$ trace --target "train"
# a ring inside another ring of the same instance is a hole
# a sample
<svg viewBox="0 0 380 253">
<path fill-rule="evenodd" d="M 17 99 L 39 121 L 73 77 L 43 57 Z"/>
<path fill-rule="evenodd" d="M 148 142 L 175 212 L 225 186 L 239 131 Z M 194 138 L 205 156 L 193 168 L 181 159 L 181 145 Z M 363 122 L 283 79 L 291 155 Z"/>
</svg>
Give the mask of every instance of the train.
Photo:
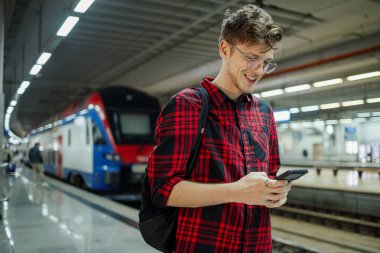
<svg viewBox="0 0 380 253">
<path fill-rule="evenodd" d="M 84 99 L 72 104 L 60 113 L 54 116 L 43 125 L 31 131 L 29 135 L 30 147 L 39 142 L 44 164 L 45 173 L 66 181 L 81 188 L 87 189 L 91 191 L 115 191 L 119 190 L 138 191 L 141 185 L 149 155 L 155 144 L 154 132 L 156 123 L 161 107 L 157 98 L 131 88 L 119 86 L 102 88 L 92 92 Z"/>
</svg>

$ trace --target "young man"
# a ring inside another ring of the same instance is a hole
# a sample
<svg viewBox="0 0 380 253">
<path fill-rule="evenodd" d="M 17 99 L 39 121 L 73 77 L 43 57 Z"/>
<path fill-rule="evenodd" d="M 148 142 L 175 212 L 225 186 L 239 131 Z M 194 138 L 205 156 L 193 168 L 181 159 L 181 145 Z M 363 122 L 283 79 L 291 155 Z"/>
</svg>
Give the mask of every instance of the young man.
<svg viewBox="0 0 380 253">
<path fill-rule="evenodd" d="M 184 178 L 186 171 L 186 165 L 196 138 L 202 101 L 194 90 L 188 89 L 179 92 L 166 106 L 161 113 L 157 123 L 156 135 L 158 143 L 150 158 L 148 165 L 148 174 L 152 192 L 152 200 L 155 205 L 162 207 L 180 207 L 176 237 L 176 252 L 271 252 L 272 244 L 269 208 L 279 207 L 285 203 L 287 194 L 291 186 L 287 181 L 273 180 L 280 166 L 276 127 L 271 108 L 268 103 L 251 95 L 263 75 L 274 70 L 273 54 L 276 46 L 282 37 L 282 30 L 274 24 L 271 17 L 263 10 L 253 5 L 248 5 L 232 13 L 227 12 L 222 24 L 219 46 L 219 53 L 222 59 L 222 65 L 219 73 L 215 79 L 204 78 L 202 85 L 208 91 L 210 103 L 207 125 L 195 166 L 190 178 Z"/>
</svg>

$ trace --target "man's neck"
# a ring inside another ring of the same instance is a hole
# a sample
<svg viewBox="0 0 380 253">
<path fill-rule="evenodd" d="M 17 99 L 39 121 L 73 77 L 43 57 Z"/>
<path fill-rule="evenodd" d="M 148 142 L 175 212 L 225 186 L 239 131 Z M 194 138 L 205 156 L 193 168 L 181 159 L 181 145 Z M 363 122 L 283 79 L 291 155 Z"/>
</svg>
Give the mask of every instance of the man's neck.
<svg viewBox="0 0 380 253">
<path fill-rule="evenodd" d="M 212 83 L 223 91 L 231 100 L 236 101 L 238 97 L 242 94 L 240 91 L 236 92 L 236 88 L 233 84 L 232 86 L 232 80 L 231 80 L 228 78 L 224 78 L 220 71 L 220 73 L 217 76 L 212 82 Z"/>
</svg>

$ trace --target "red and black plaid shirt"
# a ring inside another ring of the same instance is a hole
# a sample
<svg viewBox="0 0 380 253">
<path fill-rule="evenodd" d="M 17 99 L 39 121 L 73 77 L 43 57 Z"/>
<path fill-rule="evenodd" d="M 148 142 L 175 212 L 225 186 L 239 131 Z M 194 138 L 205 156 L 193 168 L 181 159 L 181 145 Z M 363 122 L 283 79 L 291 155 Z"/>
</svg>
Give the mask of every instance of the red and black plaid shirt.
<svg viewBox="0 0 380 253">
<path fill-rule="evenodd" d="M 232 101 L 221 90 L 211 83 L 212 79 L 205 78 L 201 85 L 208 90 L 210 100 L 210 108 L 206 131 L 203 137 L 196 164 L 190 178 L 185 180 L 203 183 L 227 183 L 234 182 L 251 172 L 265 172 L 271 177 L 275 176 L 280 164 L 278 148 L 276 127 L 271 107 L 268 103 L 249 94 L 240 96 L 236 102 Z M 180 208 L 176 238 L 176 252 L 186 253 L 191 252 L 271 252 L 272 248 L 270 217 L 270 210 L 263 206 L 254 206 L 237 203 L 229 203 L 199 208 Z M 148 175 L 151 186 L 153 203 L 161 207 L 165 207 L 173 186 L 183 180 L 186 172 L 186 165 L 197 135 L 202 101 L 194 89 L 185 89 L 177 94 L 163 109 L 157 121 L 156 136 L 158 143 L 148 162 Z"/>
</svg>

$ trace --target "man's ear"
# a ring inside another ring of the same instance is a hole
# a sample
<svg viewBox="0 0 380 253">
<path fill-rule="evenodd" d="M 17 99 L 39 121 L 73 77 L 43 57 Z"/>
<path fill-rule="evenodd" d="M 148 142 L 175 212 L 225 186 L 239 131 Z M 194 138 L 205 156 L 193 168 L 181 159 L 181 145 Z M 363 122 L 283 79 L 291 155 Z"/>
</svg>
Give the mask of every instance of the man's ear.
<svg viewBox="0 0 380 253">
<path fill-rule="evenodd" d="M 230 46 L 228 42 L 224 40 L 222 40 L 219 44 L 219 51 L 220 57 L 224 60 L 229 56 L 230 52 Z"/>
</svg>

